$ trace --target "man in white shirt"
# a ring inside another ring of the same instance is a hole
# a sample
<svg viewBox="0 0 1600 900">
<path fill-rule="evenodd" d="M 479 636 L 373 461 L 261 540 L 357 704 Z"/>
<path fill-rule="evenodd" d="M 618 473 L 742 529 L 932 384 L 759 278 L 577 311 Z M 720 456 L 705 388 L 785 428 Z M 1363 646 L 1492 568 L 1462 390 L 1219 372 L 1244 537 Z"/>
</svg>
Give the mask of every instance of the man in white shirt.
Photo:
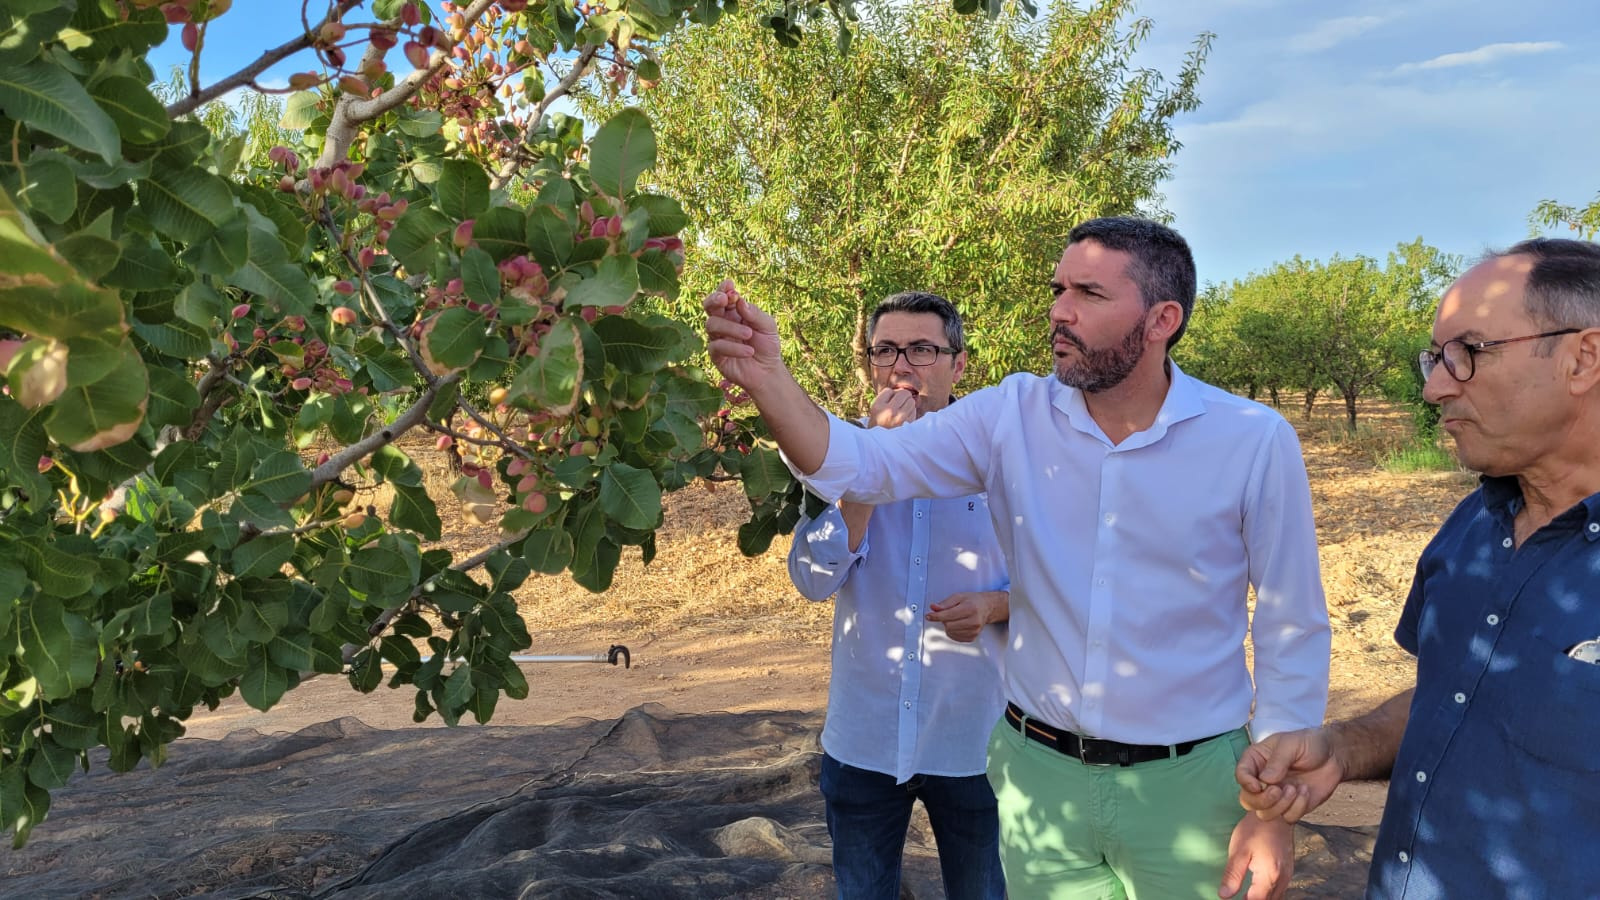
<svg viewBox="0 0 1600 900">
<path fill-rule="evenodd" d="M 995 796 L 985 776 L 987 731 L 1005 706 L 996 662 L 974 642 L 986 625 L 1006 621 L 1008 580 L 985 498 L 981 493 L 950 499 L 915 499 L 874 506 L 843 501 L 798 524 L 788 562 L 791 579 L 804 596 L 816 602 L 836 594 L 828 713 L 822 736 L 821 786 L 833 849 L 834 869 L 840 900 L 898 900 L 906 832 L 916 799 L 923 801 L 937 844 L 946 896 L 952 900 L 1004 900 Z M 870 428 L 894 428 L 946 407 L 967 363 L 962 324 L 957 310 L 941 296 L 905 291 L 886 298 L 869 318 L 867 355 L 877 396 L 863 424 Z M 984 642 L 999 649 L 1004 636 Z"/>
<path fill-rule="evenodd" d="M 1009 707 L 990 738 L 989 773 L 999 804 L 1003 863 L 1011 899 L 1233 897 L 1249 875 L 1249 900 L 1282 896 L 1292 870 L 1292 829 L 1241 814 L 1232 769 L 1247 743 L 1246 723 L 1257 737 L 1320 724 L 1326 705 L 1329 635 L 1307 479 L 1294 430 L 1273 410 L 1193 380 L 1173 365 L 1166 351 L 1180 338 L 1195 303 L 1195 268 L 1186 241 L 1165 226 L 1128 217 L 1087 221 L 1074 229 L 1054 274 L 1049 314 L 1056 378 L 1017 373 L 941 412 L 896 429 L 859 430 L 826 414 L 809 399 L 782 363 L 775 321 L 725 285 L 707 297 L 709 348 L 714 363 L 752 396 L 796 474 L 821 496 L 876 504 L 920 496 L 957 496 L 985 490 L 1011 576 L 1010 632 L 1002 667 Z M 1254 685 L 1242 645 L 1248 630 L 1254 642 Z M 1249 588 L 1257 593 L 1254 621 L 1246 609 Z"/>
</svg>

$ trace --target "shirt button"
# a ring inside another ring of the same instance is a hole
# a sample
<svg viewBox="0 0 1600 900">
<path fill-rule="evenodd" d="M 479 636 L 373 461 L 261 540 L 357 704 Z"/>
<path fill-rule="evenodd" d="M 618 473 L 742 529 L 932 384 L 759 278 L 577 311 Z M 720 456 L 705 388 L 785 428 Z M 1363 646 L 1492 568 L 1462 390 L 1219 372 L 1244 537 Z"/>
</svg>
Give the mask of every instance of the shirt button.
<svg viewBox="0 0 1600 900">
<path fill-rule="evenodd" d="M 1100 586 L 1104 586 L 1106 584 L 1106 580 L 1103 578 L 1097 580 L 1097 584 Z"/>
<path fill-rule="evenodd" d="M 1587 527 L 1588 531 L 1592 533 L 1600 533 L 1600 523 L 1590 523 Z"/>
<path fill-rule="evenodd" d="M 1410 859 L 1409 854 L 1405 851 L 1400 851 L 1398 854 L 1398 858 L 1401 863 L 1408 863 Z"/>
<path fill-rule="evenodd" d="M 921 565 L 922 561 L 921 557 L 914 557 L 913 563 L 917 565 Z"/>
<path fill-rule="evenodd" d="M 919 608 L 917 604 L 913 604 L 909 607 L 912 612 L 916 612 Z"/>
<path fill-rule="evenodd" d="M 1511 548 L 1513 545 L 1513 539 L 1508 537 L 1503 540 L 1502 545 L 1505 548 Z"/>
<path fill-rule="evenodd" d="M 1497 625 L 1500 620 L 1498 616 L 1494 614 L 1491 614 L 1486 617 L 1486 623 L 1492 626 Z"/>
<path fill-rule="evenodd" d="M 923 512 L 919 510 L 915 513 L 915 517 L 919 519 L 923 518 Z"/>
<path fill-rule="evenodd" d="M 915 661 L 916 657 L 916 653 L 910 653 L 906 656 L 908 661 Z"/>
<path fill-rule="evenodd" d="M 910 709 L 912 705 L 910 701 L 906 701 L 904 704 L 904 708 L 909 709 Z"/>
<path fill-rule="evenodd" d="M 1420 783 L 1425 783 L 1427 779 L 1426 773 L 1422 771 L 1419 771 L 1415 773 L 1416 780 Z"/>
<path fill-rule="evenodd" d="M 1104 518 L 1105 523 L 1109 525 L 1113 523 L 1114 519 L 1114 514 L 1107 514 Z"/>
<path fill-rule="evenodd" d="M 1455 702 L 1459 704 L 1465 703 L 1467 699 L 1467 694 L 1459 692 L 1454 695 Z"/>
</svg>

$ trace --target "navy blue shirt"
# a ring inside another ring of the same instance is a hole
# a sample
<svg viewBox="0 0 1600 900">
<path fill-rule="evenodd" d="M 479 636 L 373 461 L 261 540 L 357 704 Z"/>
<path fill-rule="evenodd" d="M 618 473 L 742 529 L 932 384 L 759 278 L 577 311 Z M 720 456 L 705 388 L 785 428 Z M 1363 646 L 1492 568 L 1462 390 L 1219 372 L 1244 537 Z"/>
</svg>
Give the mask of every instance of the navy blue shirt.
<svg viewBox="0 0 1600 900">
<path fill-rule="evenodd" d="M 1512 521 L 1524 502 L 1514 478 L 1488 478 L 1456 508 L 1422 554 L 1395 639 L 1418 659 L 1417 687 L 1393 773 L 1372 864 L 1368 898 L 1600 898 L 1600 665 L 1577 661 L 1566 654 L 1575 644 L 1600 638 L 1600 494 L 1587 498 L 1514 547 Z"/>
</svg>

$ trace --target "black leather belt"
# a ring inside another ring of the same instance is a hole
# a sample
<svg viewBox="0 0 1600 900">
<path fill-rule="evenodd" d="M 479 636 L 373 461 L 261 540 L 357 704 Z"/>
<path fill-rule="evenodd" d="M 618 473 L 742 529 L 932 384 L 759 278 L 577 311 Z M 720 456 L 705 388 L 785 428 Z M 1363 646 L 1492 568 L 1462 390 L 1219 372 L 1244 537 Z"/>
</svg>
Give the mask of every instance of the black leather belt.
<svg viewBox="0 0 1600 900">
<path fill-rule="evenodd" d="M 1200 745 L 1223 735 L 1217 735 L 1170 745 L 1145 745 L 1082 737 L 1074 733 L 1058 729 L 1028 716 L 1013 703 L 1007 703 L 1005 720 L 1028 739 L 1041 743 L 1065 755 L 1089 765 L 1103 766 L 1116 765 L 1125 767 L 1140 763 L 1184 756 Z"/>
</svg>

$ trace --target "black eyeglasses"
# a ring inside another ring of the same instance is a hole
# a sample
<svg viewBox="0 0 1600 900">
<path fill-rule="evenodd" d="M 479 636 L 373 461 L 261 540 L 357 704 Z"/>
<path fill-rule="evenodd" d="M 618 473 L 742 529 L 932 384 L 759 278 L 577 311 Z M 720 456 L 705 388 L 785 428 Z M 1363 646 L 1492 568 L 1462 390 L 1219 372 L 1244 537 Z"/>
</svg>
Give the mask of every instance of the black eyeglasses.
<svg viewBox="0 0 1600 900">
<path fill-rule="evenodd" d="M 1550 337 L 1579 333 L 1584 329 L 1567 328 L 1536 334 L 1504 339 L 1468 342 L 1457 339 L 1447 341 L 1437 352 L 1426 348 L 1420 352 L 1418 362 L 1425 381 L 1433 371 L 1441 362 L 1449 375 L 1459 382 L 1469 381 L 1475 373 L 1475 355 L 1479 352 L 1508 344 Z"/>
<path fill-rule="evenodd" d="M 936 362 L 941 354 L 957 355 L 960 351 L 953 348 L 936 346 L 929 344 L 916 344 L 903 348 L 885 344 L 872 346 L 868 350 L 868 358 L 872 365 L 879 367 L 893 367 L 899 356 L 904 355 L 910 365 L 920 367 L 929 366 Z"/>
</svg>

